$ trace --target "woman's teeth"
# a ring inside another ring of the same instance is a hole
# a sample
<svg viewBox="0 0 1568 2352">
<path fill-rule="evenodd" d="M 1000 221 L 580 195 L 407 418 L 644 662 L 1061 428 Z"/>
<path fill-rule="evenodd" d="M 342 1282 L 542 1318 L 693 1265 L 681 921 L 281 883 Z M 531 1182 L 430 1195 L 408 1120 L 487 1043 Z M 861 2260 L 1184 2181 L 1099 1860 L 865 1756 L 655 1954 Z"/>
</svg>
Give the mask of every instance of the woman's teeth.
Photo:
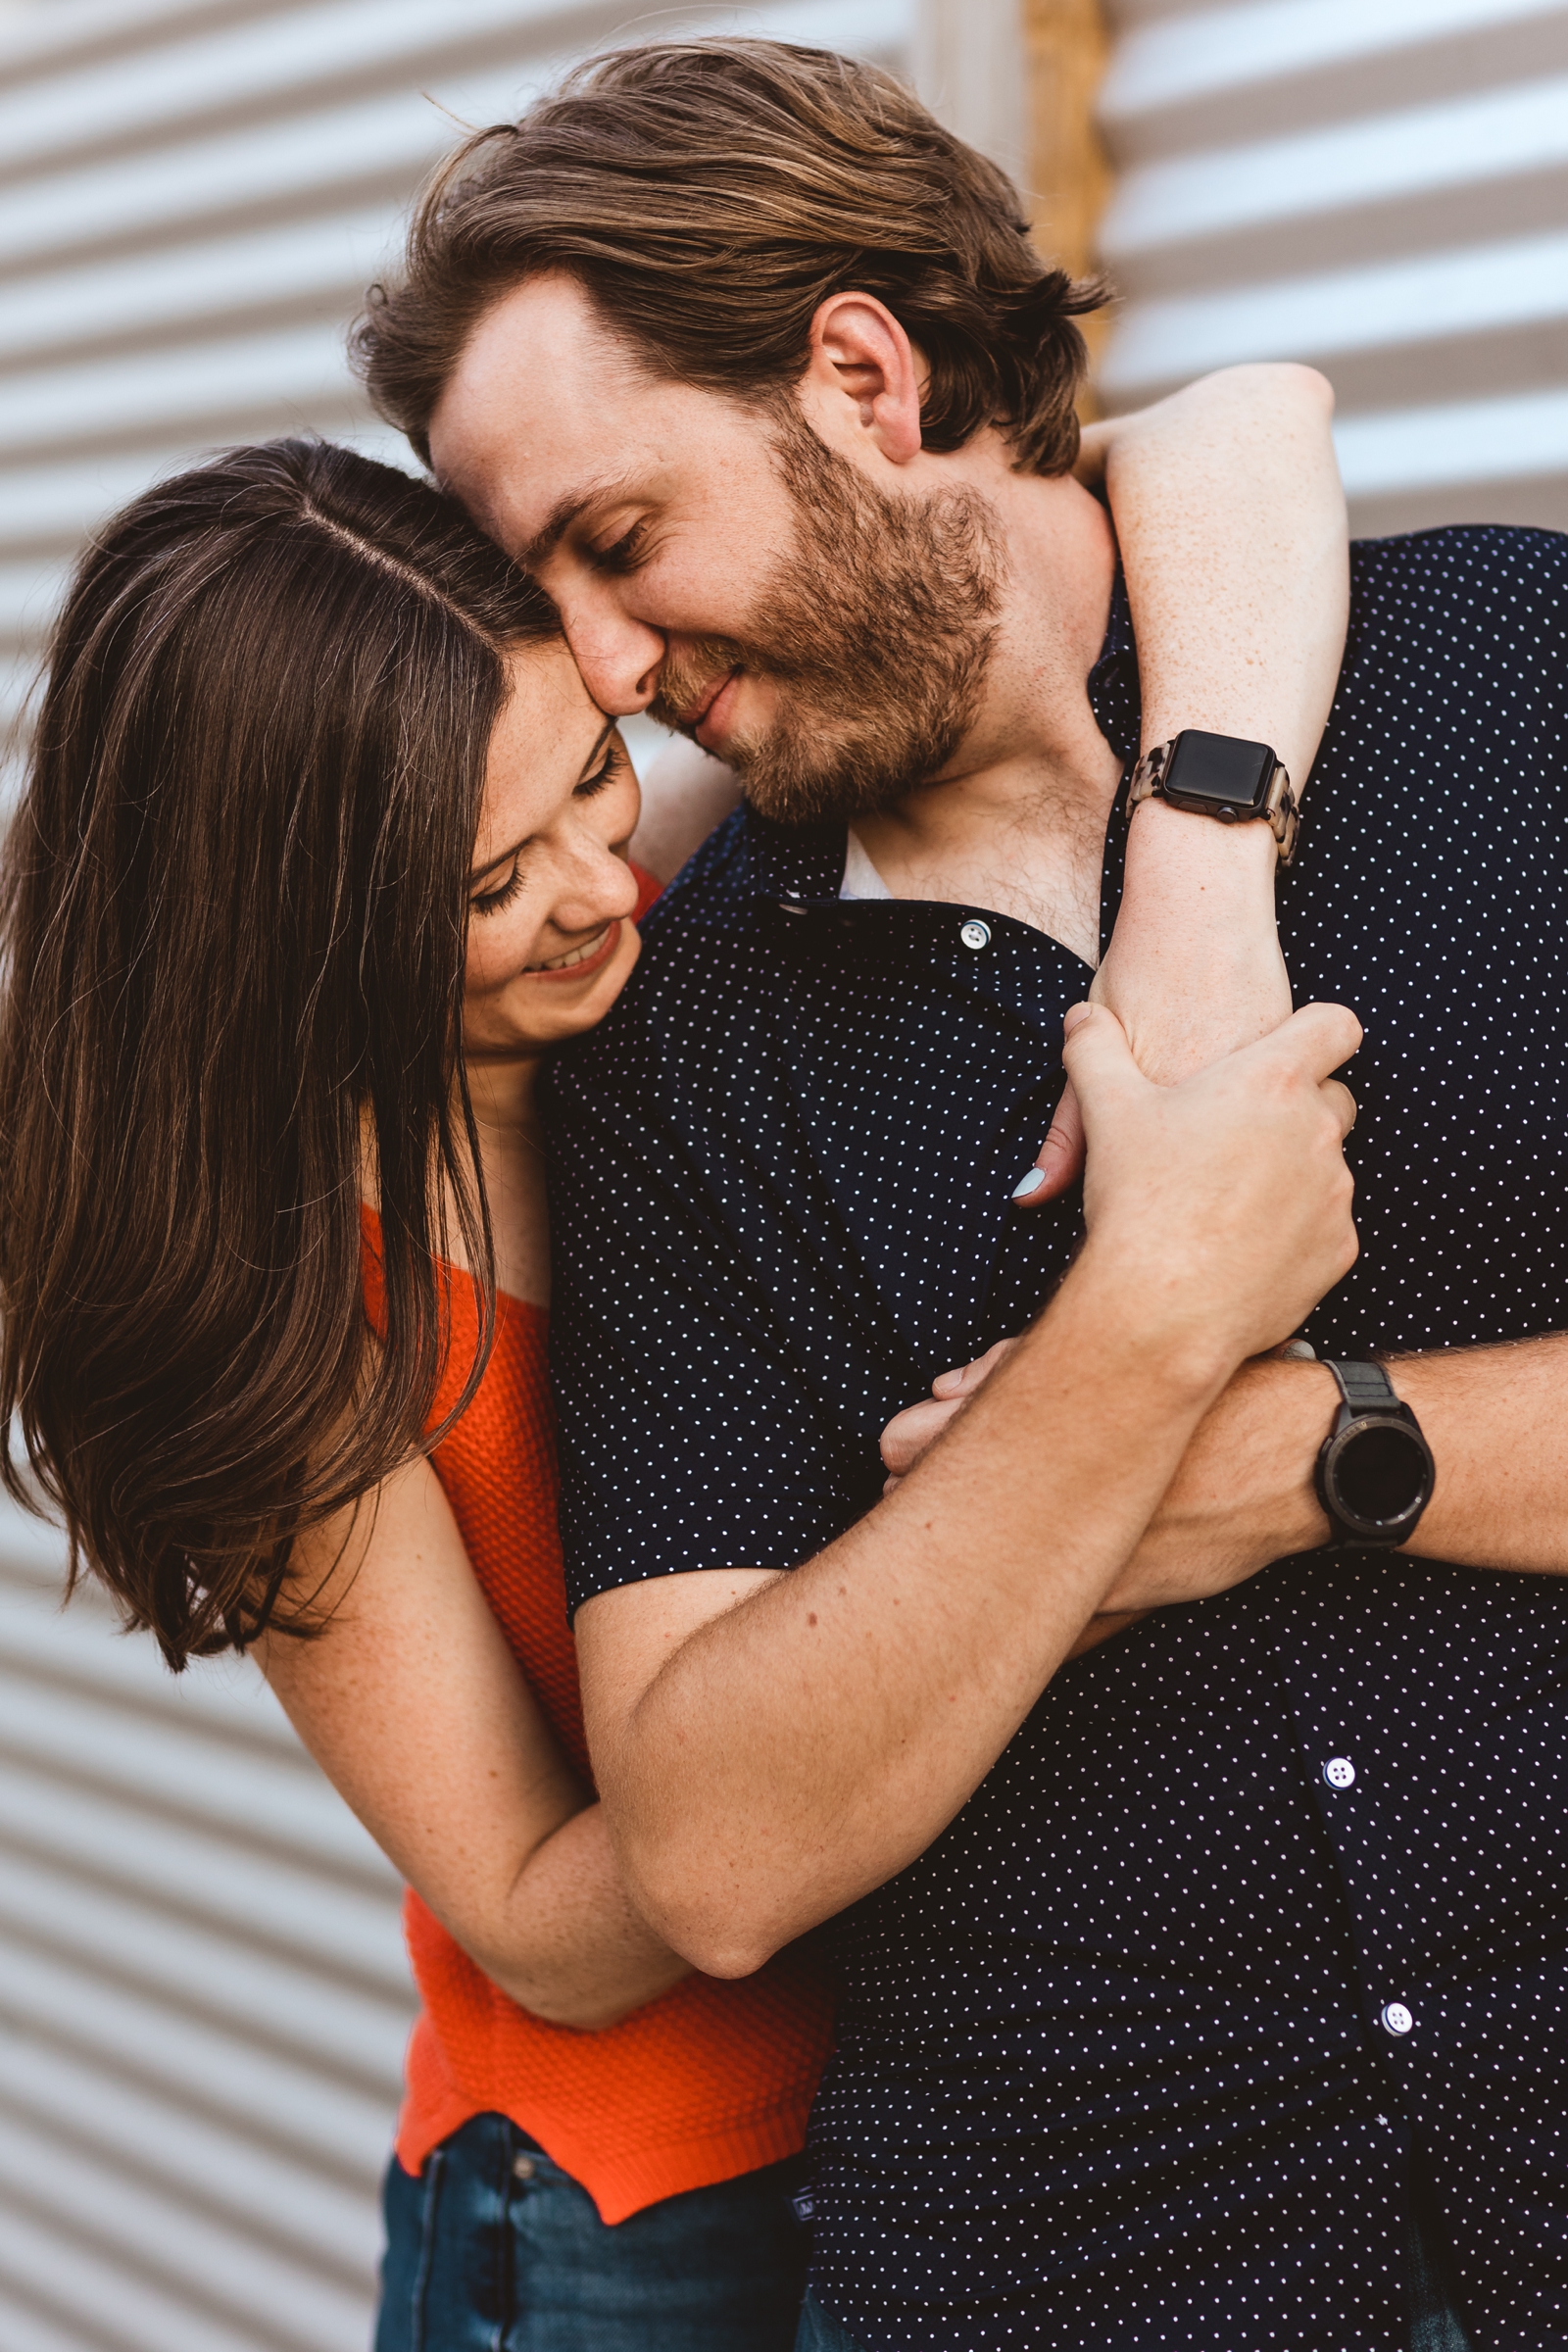
<svg viewBox="0 0 1568 2352">
<path fill-rule="evenodd" d="M 600 951 L 608 938 L 611 926 L 607 924 L 599 933 L 582 946 L 554 958 L 526 966 L 528 972 L 548 972 L 567 969 L 588 959 Z"/>
</svg>

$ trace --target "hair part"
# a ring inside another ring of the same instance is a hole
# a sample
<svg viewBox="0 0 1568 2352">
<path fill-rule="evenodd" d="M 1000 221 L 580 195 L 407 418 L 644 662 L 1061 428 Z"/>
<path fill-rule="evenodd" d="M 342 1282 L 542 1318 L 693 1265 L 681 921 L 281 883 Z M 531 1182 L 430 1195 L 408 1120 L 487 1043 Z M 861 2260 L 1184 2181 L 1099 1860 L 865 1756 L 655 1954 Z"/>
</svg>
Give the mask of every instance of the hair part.
<svg viewBox="0 0 1568 2352">
<path fill-rule="evenodd" d="M 1018 470 L 1060 475 L 1078 454 L 1076 405 L 1087 357 L 1076 319 L 1104 304 L 1107 288 L 1041 264 L 1013 185 L 994 164 L 948 132 L 889 72 L 828 52 L 760 40 L 718 38 L 639 45 L 592 58 L 517 122 L 475 132 L 436 172 L 414 217 L 402 278 L 373 287 L 354 336 L 355 358 L 377 407 L 428 461 L 430 421 L 475 326 L 495 301 L 532 277 L 563 271 L 584 286 L 606 322 L 662 375 L 737 398 L 762 400 L 797 386 L 808 364 L 810 323 L 823 301 L 850 289 L 877 296 L 923 353 L 930 372 L 921 413 L 925 447 L 948 453 L 994 425 L 1009 439 Z"/>
<path fill-rule="evenodd" d="M 343 449 L 299 439 L 233 451 L 149 490 L 100 532 L 78 567 L 54 635 L 27 780 L 5 861 L 0 1036 L 0 1378 L 4 1485 L 19 1500 L 59 1510 L 70 1535 L 72 1584 L 89 1563 L 134 1627 L 151 1627 L 172 1666 L 308 1622 L 286 1591 L 295 1540 L 363 1496 L 423 1444 L 442 1364 L 448 1203 L 493 1318 L 493 1250 L 460 1046 L 468 884 L 491 731 L 508 690 L 505 649 L 557 631 L 550 604 L 447 500 L 414 479 Z M 361 1191 L 368 1156 L 379 1202 L 385 1324 L 372 1341 L 363 1296 Z"/>
</svg>

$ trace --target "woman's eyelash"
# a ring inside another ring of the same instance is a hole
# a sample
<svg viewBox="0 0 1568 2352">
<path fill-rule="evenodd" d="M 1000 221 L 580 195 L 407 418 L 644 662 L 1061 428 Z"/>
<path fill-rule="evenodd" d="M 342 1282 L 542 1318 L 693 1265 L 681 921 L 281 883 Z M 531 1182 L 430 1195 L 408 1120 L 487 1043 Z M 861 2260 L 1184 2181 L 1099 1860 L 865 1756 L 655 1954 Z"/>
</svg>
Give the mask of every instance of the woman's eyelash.
<svg viewBox="0 0 1568 2352">
<path fill-rule="evenodd" d="M 481 915 L 489 915 L 502 909 L 514 901 L 522 887 L 522 863 L 520 856 L 514 863 L 510 878 L 499 888 L 490 892 L 474 894 L 470 900 L 470 909 Z"/>
<path fill-rule="evenodd" d="M 598 794 L 611 780 L 616 771 L 621 756 L 617 749 L 612 748 L 607 753 L 599 768 L 580 782 L 574 789 L 574 798 L 589 799 Z"/>
<path fill-rule="evenodd" d="M 483 916 L 495 913 L 513 903 L 523 886 L 523 858 L 519 852 L 507 882 L 495 890 L 471 895 L 469 903 L 471 910 Z M 574 788 L 574 797 L 584 799 L 595 797 L 613 777 L 626 756 L 619 745 L 612 745 L 607 750 L 599 767 Z"/>
</svg>

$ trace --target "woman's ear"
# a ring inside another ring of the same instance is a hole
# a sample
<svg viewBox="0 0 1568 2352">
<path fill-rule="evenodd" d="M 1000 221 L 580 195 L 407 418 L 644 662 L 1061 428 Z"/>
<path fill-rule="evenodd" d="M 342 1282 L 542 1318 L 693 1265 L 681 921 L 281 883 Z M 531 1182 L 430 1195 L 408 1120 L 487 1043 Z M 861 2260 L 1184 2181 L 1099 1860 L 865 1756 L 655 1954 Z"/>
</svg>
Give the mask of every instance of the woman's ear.
<svg viewBox="0 0 1568 2352">
<path fill-rule="evenodd" d="M 908 465 L 921 449 L 921 400 L 928 370 L 899 320 L 872 295 L 845 291 L 826 300 L 815 313 L 810 329 L 810 359 L 798 392 L 808 420 L 824 442 L 842 454 L 863 459 L 868 449 L 895 466 Z"/>
</svg>

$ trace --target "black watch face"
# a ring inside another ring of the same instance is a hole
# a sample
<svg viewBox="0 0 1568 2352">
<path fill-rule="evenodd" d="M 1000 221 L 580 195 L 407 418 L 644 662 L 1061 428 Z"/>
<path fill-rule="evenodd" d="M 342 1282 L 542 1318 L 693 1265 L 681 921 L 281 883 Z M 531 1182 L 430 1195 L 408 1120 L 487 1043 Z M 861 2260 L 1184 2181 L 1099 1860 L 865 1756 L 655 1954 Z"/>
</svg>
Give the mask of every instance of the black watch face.
<svg viewBox="0 0 1568 2352">
<path fill-rule="evenodd" d="M 1431 1458 L 1422 1440 L 1405 1424 L 1394 1420 L 1364 1422 L 1349 1428 L 1335 1446 L 1326 1472 L 1338 1513 L 1348 1524 L 1367 1532 L 1396 1527 L 1423 1504 L 1430 1492 L 1432 1476 Z"/>
<path fill-rule="evenodd" d="M 1267 745 L 1195 730 L 1185 730 L 1179 738 L 1164 778 L 1164 790 L 1169 798 L 1258 810 L 1264 806 L 1275 763 L 1275 755 Z"/>
</svg>

